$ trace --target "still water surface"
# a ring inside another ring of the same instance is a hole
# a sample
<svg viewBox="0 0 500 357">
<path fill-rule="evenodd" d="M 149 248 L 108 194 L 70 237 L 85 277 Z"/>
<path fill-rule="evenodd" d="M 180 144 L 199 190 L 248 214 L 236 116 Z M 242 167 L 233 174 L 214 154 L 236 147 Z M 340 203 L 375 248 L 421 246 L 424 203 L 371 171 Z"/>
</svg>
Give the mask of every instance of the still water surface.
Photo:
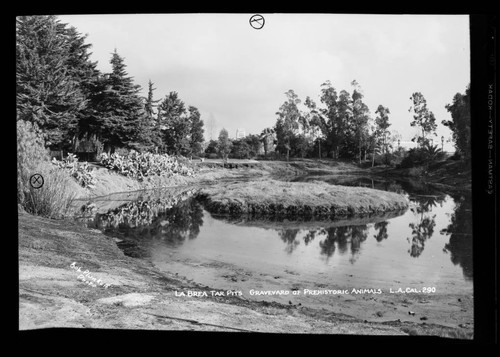
<svg viewBox="0 0 500 357">
<path fill-rule="evenodd" d="M 95 217 L 88 225 L 104 229 L 106 234 L 122 239 L 125 252 L 130 243 L 162 270 L 175 273 L 214 288 L 245 290 L 253 289 L 302 288 L 373 288 L 387 291 L 391 288 L 406 287 L 436 287 L 438 292 L 472 294 L 472 217 L 470 192 L 447 194 L 420 183 L 414 182 L 337 175 L 293 178 L 293 182 L 320 180 L 333 184 L 365 186 L 407 194 L 411 202 L 410 208 L 403 213 L 374 217 L 315 222 L 263 221 L 235 220 L 210 215 L 195 199 L 188 198 L 172 206 L 162 206 L 160 201 L 136 201 Z"/>
</svg>

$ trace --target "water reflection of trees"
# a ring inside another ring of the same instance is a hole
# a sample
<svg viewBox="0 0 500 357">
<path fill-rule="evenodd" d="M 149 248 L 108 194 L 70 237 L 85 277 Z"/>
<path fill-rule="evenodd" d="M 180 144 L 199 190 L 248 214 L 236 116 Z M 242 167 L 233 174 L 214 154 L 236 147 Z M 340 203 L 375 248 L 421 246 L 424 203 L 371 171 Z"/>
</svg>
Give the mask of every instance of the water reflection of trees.
<svg viewBox="0 0 500 357">
<path fill-rule="evenodd" d="M 368 225 L 343 226 L 336 226 L 310 230 L 306 231 L 302 239 L 306 245 L 312 242 L 318 236 L 324 236 L 325 238 L 319 242 L 320 253 L 329 259 L 337 250 L 339 254 L 351 253 L 351 263 L 355 262 L 359 255 L 361 244 L 368 238 Z M 301 229 L 282 229 L 277 232 L 279 236 L 286 244 L 285 250 L 289 255 L 295 250 L 300 243 L 300 235 Z"/>
<path fill-rule="evenodd" d="M 379 222 L 375 223 L 374 228 L 377 233 L 374 236 L 378 243 L 379 242 L 383 241 L 383 240 L 388 238 L 387 227 L 389 223 L 388 221 L 381 221 L 383 222 Z"/>
<path fill-rule="evenodd" d="M 452 263 L 461 266 L 465 279 L 472 279 L 473 275 L 472 242 L 472 202 L 470 194 L 464 195 L 454 195 L 453 198 L 456 205 L 454 209 L 454 213 L 451 216 L 450 223 L 447 228 L 440 230 L 442 234 L 450 235 L 449 243 L 445 244 L 444 251 L 449 252 Z"/>
<path fill-rule="evenodd" d="M 409 224 L 410 225 L 412 238 L 407 238 L 410 244 L 409 253 L 411 257 L 419 257 L 422 253 L 425 247 L 425 242 L 432 237 L 436 223 L 435 220 L 436 215 L 429 214 L 432 212 L 432 208 L 443 202 L 446 196 L 416 195 L 409 198 L 416 205 L 410 209 L 418 219 L 418 220 Z"/>
<path fill-rule="evenodd" d="M 191 199 L 175 206 L 160 217 L 157 221 L 161 228 L 157 225 L 157 233 L 156 237 L 160 238 L 175 246 L 182 244 L 186 239 L 193 239 L 197 237 L 203 224 L 203 210 L 201 205 L 195 200 Z"/>
<path fill-rule="evenodd" d="M 299 244 L 299 240 L 296 239 L 299 232 L 299 229 L 284 229 L 277 232 L 280 238 L 284 241 L 286 245 L 285 250 L 288 254 L 291 254 Z"/>
<path fill-rule="evenodd" d="M 193 239 L 197 237 L 203 224 L 203 210 L 200 204 L 194 199 L 188 199 L 172 204 L 172 200 L 140 201 L 133 201 L 104 214 L 98 214 L 94 220 L 94 225 L 100 228 L 104 228 L 106 233 L 110 235 L 118 234 L 130 238 L 146 239 L 145 238 L 165 240 L 173 245 L 179 245 L 187 239 Z"/>
<path fill-rule="evenodd" d="M 316 236 L 316 231 L 314 230 L 309 230 L 303 238 L 305 244 L 308 245 L 309 243 L 313 241 Z"/>
<path fill-rule="evenodd" d="M 320 248 L 320 252 L 328 258 L 332 256 L 337 249 L 340 254 L 344 254 L 350 250 L 351 256 L 350 260 L 353 264 L 358 258 L 361 245 L 367 238 L 368 225 L 359 225 L 357 226 L 351 226 L 333 227 L 322 229 L 321 233 L 325 234 L 326 238 L 319 243 Z"/>
<path fill-rule="evenodd" d="M 419 257 L 422 253 L 424 249 L 426 241 L 431 238 L 434 232 L 435 222 L 435 215 L 428 214 L 436 204 L 436 197 L 432 196 L 414 196 L 409 199 L 417 205 L 411 208 L 411 210 L 419 220 L 416 221 L 409 224 L 412 236 L 411 238 L 407 238 L 410 243 L 410 248 L 408 251 L 412 257 Z"/>
</svg>

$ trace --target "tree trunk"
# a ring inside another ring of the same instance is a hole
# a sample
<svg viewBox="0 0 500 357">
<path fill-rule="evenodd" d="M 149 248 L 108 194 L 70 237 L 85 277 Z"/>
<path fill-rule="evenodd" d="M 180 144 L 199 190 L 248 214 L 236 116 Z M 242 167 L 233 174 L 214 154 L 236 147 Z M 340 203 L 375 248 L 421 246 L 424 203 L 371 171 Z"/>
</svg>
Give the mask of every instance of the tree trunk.
<svg viewBox="0 0 500 357">
<path fill-rule="evenodd" d="M 321 159 L 321 141 L 318 141 L 319 147 L 319 159 Z"/>
</svg>

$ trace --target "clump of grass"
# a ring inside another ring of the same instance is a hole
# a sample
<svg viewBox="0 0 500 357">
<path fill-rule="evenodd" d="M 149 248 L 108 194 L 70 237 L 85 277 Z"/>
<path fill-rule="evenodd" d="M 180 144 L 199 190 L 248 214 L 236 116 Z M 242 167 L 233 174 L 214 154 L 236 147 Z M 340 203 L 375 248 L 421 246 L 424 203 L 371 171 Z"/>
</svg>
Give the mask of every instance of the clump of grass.
<svg viewBox="0 0 500 357">
<path fill-rule="evenodd" d="M 51 218 L 58 218 L 68 214 L 71 205 L 79 189 L 78 184 L 63 170 L 52 165 L 42 137 L 36 126 L 29 122 L 17 120 L 17 195 L 18 203 L 26 212 Z M 44 185 L 39 188 L 35 188 L 30 185 L 30 177 L 36 173 L 41 174 L 44 179 Z"/>
<path fill-rule="evenodd" d="M 35 173 L 38 166 L 44 162 L 49 162 L 49 154 L 45 148 L 43 138 L 36 125 L 19 119 L 17 122 L 17 194 L 18 204 L 23 205 L 26 200 L 26 195 L 29 194 L 30 189 L 29 180 L 30 176 Z"/>
<path fill-rule="evenodd" d="M 24 208 L 26 212 L 51 218 L 61 218 L 69 214 L 71 206 L 75 198 L 78 187 L 75 181 L 68 176 L 68 173 L 61 169 L 53 167 L 49 164 L 44 163 L 38 166 L 38 171 L 44 178 L 44 185 L 37 189 L 30 186 L 25 199 Z"/>
</svg>

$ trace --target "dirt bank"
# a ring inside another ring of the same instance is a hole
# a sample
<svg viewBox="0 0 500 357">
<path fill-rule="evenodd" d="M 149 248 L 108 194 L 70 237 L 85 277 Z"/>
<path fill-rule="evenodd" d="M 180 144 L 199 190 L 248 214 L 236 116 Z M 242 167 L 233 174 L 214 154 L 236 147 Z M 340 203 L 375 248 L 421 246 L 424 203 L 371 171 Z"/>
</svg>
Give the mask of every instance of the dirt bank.
<svg viewBox="0 0 500 357">
<path fill-rule="evenodd" d="M 260 168 L 274 177 L 279 178 L 284 176 L 303 175 L 341 174 L 351 173 L 352 174 L 365 172 L 366 170 L 352 163 L 344 161 L 337 161 L 322 159 L 323 160 L 309 159 L 297 159 L 289 161 L 260 161 Z"/>
<path fill-rule="evenodd" d="M 452 192 L 455 191 L 471 190 L 471 166 L 461 161 L 445 160 L 431 164 L 427 167 L 401 168 L 393 168 L 384 166 L 369 168 L 365 171 L 374 174 L 394 178 L 408 178 L 417 179 L 423 183 L 431 185 L 443 190 Z"/>
<path fill-rule="evenodd" d="M 78 199 L 93 198 L 116 193 L 155 189 L 168 187 L 236 180 L 245 180 L 267 178 L 279 179 L 305 175 L 363 175 L 399 178 L 414 178 L 446 190 L 463 189 L 471 189 L 471 178 L 470 169 L 460 162 L 454 161 L 443 161 L 430 166 L 427 171 L 420 169 L 398 169 L 380 166 L 372 168 L 363 168 L 356 164 L 344 161 L 301 159 L 289 161 L 264 161 L 230 160 L 233 167 L 223 167 L 221 162 L 194 162 L 196 173 L 192 176 L 175 175 L 170 177 L 149 177 L 140 182 L 97 165 L 91 165 L 95 168 L 96 184 L 94 188 L 90 190 L 80 189 L 76 191 Z"/>
<path fill-rule="evenodd" d="M 352 216 L 398 210 L 402 210 L 408 207 L 408 199 L 404 196 L 396 193 L 359 187 L 353 187 L 335 186 L 319 181 L 309 183 L 301 182 L 286 182 L 269 179 L 256 181 L 231 183 L 203 188 L 198 192 L 198 196 L 205 204 L 206 209 L 212 213 L 264 215 L 294 217 L 331 217 Z"/>
<path fill-rule="evenodd" d="M 161 274 L 147 261 L 126 257 L 112 239 L 97 231 L 89 230 L 75 223 L 32 216 L 21 212 L 19 216 L 19 322 L 21 330 L 55 327 L 75 327 L 119 329 L 174 330 L 190 330 L 207 331 L 293 333 L 387 335 L 427 334 L 451 337 L 470 338 L 471 334 L 467 329 L 457 329 L 430 324 L 395 321 L 367 322 L 342 314 L 328 313 L 292 304 L 248 300 L 243 297 L 227 295 L 219 291 L 220 296 L 211 296 L 212 288 L 168 274 Z M 208 296 L 200 297 L 175 296 L 189 291 L 205 292 Z M 99 279 L 103 285 L 89 286 L 93 278 Z"/>
<path fill-rule="evenodd" d="M 169 177 L 165 176 L 155 176 L 147 177 L 142 182 L 132 178 L 124 176 L 101 166 L 93 165 L 96 181 L 95 186 L 91 189 L 81 189 L 76 191 L 76 198 L 81 200 L 99 197 L 117 193 L 132 192 L 147 190 L 152 190 L 164 188 L 197 184 L 220 182 L 220 180 L 229 180 L 244 179 L 252 177 L 261 177 L 270 173 L 259 168 L 251 168 L 243 167 L 236 169 L 199 167 L 193 176 L 174 175 Z"/>
</svg>

